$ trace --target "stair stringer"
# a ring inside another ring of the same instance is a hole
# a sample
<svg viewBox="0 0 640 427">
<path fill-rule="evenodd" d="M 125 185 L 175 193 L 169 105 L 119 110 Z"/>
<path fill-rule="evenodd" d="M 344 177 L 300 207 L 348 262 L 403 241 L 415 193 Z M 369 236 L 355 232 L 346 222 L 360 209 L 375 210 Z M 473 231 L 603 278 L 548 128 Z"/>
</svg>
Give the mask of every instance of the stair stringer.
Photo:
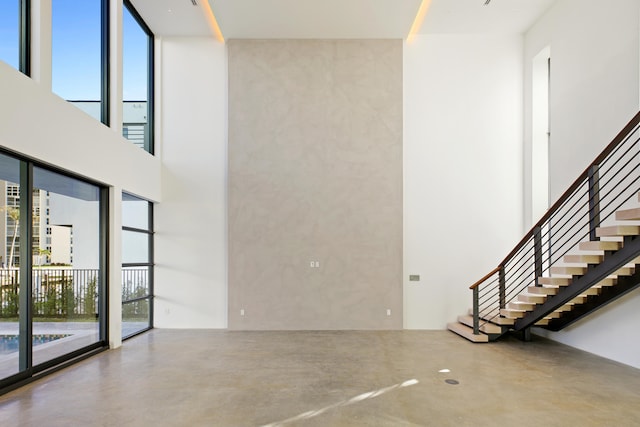
<svg viewBox="0 0 640 427">
<path fill-rule="evenodd" d="M 640 286 L 640 269 L 638 269 L 632 276 L 618 277 L 616 286 L 602 288 L 600 294 L 596 296 L 592 296 L 587 302 L 575 306 L 573 310 L 567 312 L 560 318 L 551 320 L 547 326 L 540 327 L 553 331 L 559 331 L 563 329 L 621 297 L 632 291 Z"/>
<path fill-rule="evenodd" d="M 634 236 L 625 238 L 623 247 L 617 251 L 607 255 L 602 263 L 595 265 L 590 265 L 586 273 L 581 276 L 575 276 L 569 286 L 563 288 L 554 296 L 548 298 L 543 304 L 539 304 L 535 309 L 516 321 L 512 329 L 516 331 L 520 331 L 532 326 L 541 319 L 573 299 L 634 259 L 640 254 L 640 237 Z M 631 278 L 636 278 L 636 274 L 629 276 L 625 280 L 619 277 L 619 281 L 629 282 L 625 288 L 620 288 L 621 293 L 616 296 L 617 290 L 607 291 L 608 298 L 592 297 L 590 308 L 579 316 L 571 320 L 570 324 L 588 314 L 628 292 L 640 285 L 639 281 Z M 553 326 L 559 330 L 569 325 L 554 320 L 547 326 Z M 592 305 L 597 301 L 601 301 L 600 305 Z"/>
</svg>

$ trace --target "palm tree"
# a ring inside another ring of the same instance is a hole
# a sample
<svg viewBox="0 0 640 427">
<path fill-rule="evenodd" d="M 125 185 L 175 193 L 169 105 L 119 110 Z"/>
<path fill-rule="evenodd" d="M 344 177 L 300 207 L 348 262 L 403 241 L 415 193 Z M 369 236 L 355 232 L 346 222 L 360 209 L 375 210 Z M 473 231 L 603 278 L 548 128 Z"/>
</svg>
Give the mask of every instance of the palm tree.
<svg viewBox="0 0 640 427">
<path fill-rule="evenodd" d="M 10 247 L 10 253 L 8 259 L 7 267 L 9 268 L 13 267 L 13 263 L 14 257 L 15 247 L 19 226 L 20 216 L 20 212 L 19 208 L 13 207 L 6 207 L 7 216 L 14 220 L 14 226 L 11 246 Z"/>
<path fill-rule="evenodd" d="M 34 250 L 34 255 L 37 255 L 37 261 L 36 265 L 41 265 L 42 263 L 42 258 L 44 255 L 45 259 L 45 263 L 47 262 L 47 258 L 45 257 L 49 257 L 51 255 L 51 251 L 46 249 L 38 248 Z"/>
</svg>

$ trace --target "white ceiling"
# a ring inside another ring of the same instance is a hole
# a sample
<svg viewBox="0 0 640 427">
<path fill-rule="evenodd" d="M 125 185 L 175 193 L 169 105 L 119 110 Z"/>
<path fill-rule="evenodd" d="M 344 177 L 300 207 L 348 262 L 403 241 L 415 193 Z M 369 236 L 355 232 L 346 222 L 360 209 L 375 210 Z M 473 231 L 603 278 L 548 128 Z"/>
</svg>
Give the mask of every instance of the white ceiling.
<svg viewBox="0 0 640 427">
<path fill-rule="evenodd" d="M 406 38 L 419 8 L 422 0 L 196 0 L 197 6 L 192 5 L 192 0 L 132 0 L 133 4 L 155 34 L 161 36 L 212 36 L 213 31 L 206 18 L 206 1 L 208 1 L 225 38 L 289 39 L 313 38 L 317 39 L 338 38 Z M 557 0 L 491 0 L 490 5 L 484 5 L 485 0 L 431 0 L 427 15 L 419 31 L 423 34 L 434 33 L 523 33 Z"/>
<path fill-rule="evenodd" d="M 433 0 L 419 33 L 423 34 L 432 33 L 522 33 L 529 29 L 543 13 L 551 7 L 557 0 L 493 0 L 486 6 L 484 0 Z"/>
<path fill-rule="evenodd" d="M 209 0 L 224 37 L 229 39 L 238 38 L 315 39 L 332 38 L 336 39 L 357 38 L 402 38 L 406 37 L 422 0 Z"/>
<path fill-rule="evenodd" d="M 194 6 L 190 0 L 131 0 L 132 4 L 145 21 L 155 35 L 162 36 L 212 36 L 212 31 L 200 6 Z M 198 3 L 207 0 L 197 0 Z"/>
</svg>

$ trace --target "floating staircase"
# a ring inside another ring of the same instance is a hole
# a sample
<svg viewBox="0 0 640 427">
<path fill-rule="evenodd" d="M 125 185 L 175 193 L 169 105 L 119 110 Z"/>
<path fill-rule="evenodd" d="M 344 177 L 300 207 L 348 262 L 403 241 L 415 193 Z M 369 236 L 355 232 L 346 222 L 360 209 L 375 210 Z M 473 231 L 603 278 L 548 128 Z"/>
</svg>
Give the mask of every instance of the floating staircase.
<svg viewBox="0 0 640 427">
<path fill-rule="evenodd" d="M 538 277 L 538 285 L 528 287 L 497 313 L 495 312 L 480 317 L 478 326 L 480 334 L 473 334 L 473 312 L 458 317 L 458 322 L 448 324 L 448 329 L 474 342 L 488 342 L 496 339 L 513 329 L 517 320 L 526 318 L 548 301 L 552 301 L 563 289 L 569 288 L 572 282 L 583 277 L 588 271 L 596 269 L 608 258 L 623 247 L 624 241 L 584 241 L 577 246 L 580 251 L 588 251 L 592 253 L 571 253 L 563 257 L 563 265 L 553 266 L 549 269 L 551 275 L 546 277 Z M 546 327 L 553 330 L 553 326 L 560 323 L 565 316 L 579 308 L 584 308 L 587 302 L 595 303 L 603 291 L 610 288 L 614 290 L 620 278 L 631 278 L 640 273 L 640 256 L 636 256 L 632 261 L 613 271 L 604 278 L 587 287 L 575 297 L 559 304 L 534 322 L 533 326 Z M 631 226 L 618 225 L 598 228 L 597 237 L 622 237 L 629 241 L 640 239 L 640 226 Z M 616 212 L 616 220 L 639 220 L 640 207 Z"/>
<path fill-rule="evenodd" d="M 525 338 L 529 336 L 530 328 L 539 327 L 554 331 L 560 330 L 640 286 L 640 159 L 636 159 L 640 138 L 640 112 L 553 206 L 498 267 L 470 287 L 473 292 L 473 309 L 448 325 L 448 329 L 474 342 L 491 342 L 511 332 L 523 332 Z"/>
</svg>

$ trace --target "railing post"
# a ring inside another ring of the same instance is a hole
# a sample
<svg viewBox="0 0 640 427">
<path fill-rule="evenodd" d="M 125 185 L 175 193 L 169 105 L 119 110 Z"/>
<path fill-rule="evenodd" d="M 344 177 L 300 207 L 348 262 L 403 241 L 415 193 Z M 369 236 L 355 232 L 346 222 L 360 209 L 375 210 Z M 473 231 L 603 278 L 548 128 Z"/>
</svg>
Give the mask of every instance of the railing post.
<svg viewBox="0 0 640 427">
<path fill-rule="evenodd" d="M 538 226 L 534 228 L 534 254 L 535 282 L 535 286 L 541 286 L 538 282 L 538 278 L 542 276 L 542 228 Z"/>
<path fill-rule="evenodd" d="M 473 288 L 473 334 L 475 335 L 479 335 L 479 286 L 477 286 Z"/>
<path fill-rule="evenodd" d="M 599 166 L 595 164 L 588 169 L 588 182 L 589 212 L 589 230 L 590 240 L 594 241 L 600 239 L 596 235 L 596 230 L 600 225 L 600 207 L 599 184 Z"/>
<path fill-rule="evenodd" d="M 499 271 L 499 299 L 500 309 L 502 309 L 506 308 L 506 285 L 505 270 L 504 265 L 501 265 Z"/>
</svg>

